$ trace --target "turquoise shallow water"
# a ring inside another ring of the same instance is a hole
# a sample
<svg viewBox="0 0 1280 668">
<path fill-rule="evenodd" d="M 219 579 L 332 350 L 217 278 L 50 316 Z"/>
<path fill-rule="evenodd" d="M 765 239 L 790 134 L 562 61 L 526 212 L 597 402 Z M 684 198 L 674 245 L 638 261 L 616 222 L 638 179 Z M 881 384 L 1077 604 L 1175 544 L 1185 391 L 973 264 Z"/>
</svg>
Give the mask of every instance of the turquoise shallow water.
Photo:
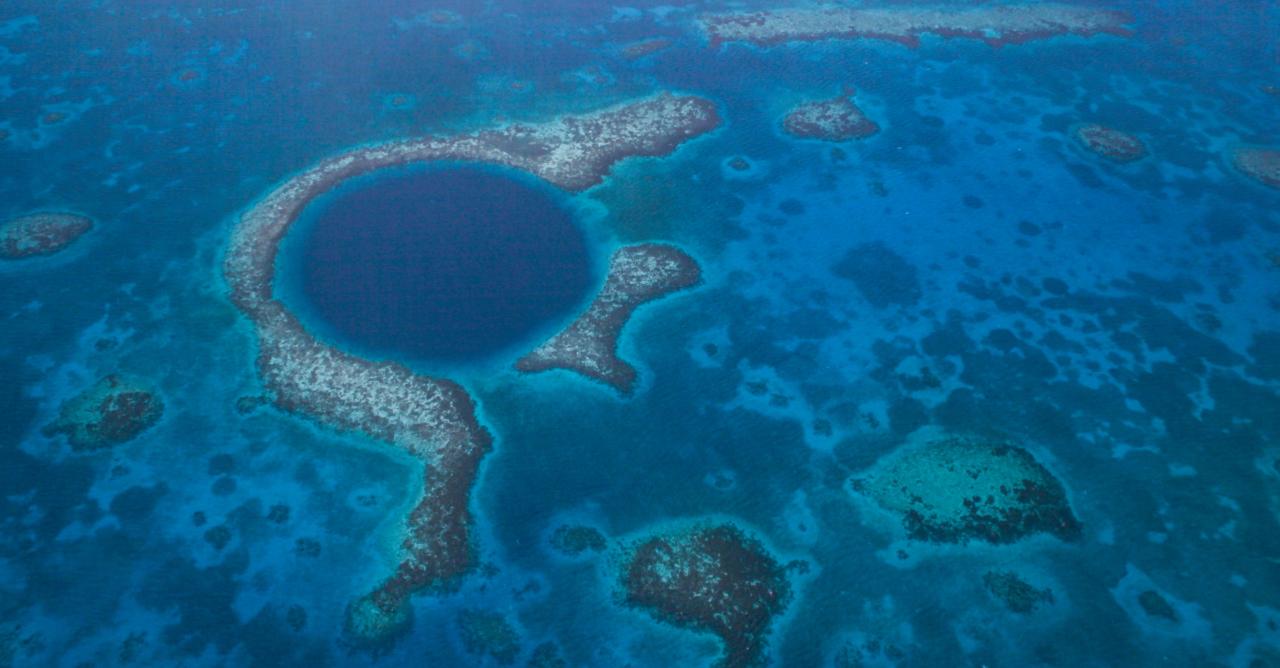
<svg viewBox="0 0 1280 668">
<path fill-rule="evenodd" d="M 1058 38 L 993 49 L 979 42 L 926 37 L 918 49 L 872 40 L 709 48 L 694 20 L 722 5 L 457 4 L 438 16 L 391 2 L 346 9 L 320 2 L 167 8 L 111 3 L 55 8 L 17 1 L 0 12 L 0 218 L 53 208 L 91 214 L 97 228 L 62 254 L 0 269 L 0 665 L 501 665 L 463 632 L 474 611 L 504 619 L 518 646 L 510 665 L 527 665 L 545 642 L 570 666 L 705 666 L 721 652 L 714 636 L 678 628 L 618 603 L 619 544 L 699 517 L 741 524 L 779 558 L 811 564 L 770 633 L 766 662 L 782 666 L 1280 665 L 1280 504 L 1279 193 L 1235 172 L 1227 156 L 1235 146 L 1277 144 L 1277 12 L 1273 3 L 1113 3 L 1133 15 L 1133 37 Z M 715 100 L 725 124 L 663 158 L 622 161 L 603 184 L 579 194 L 555 193 L 584 238 L 589 288 L 522 339 L 475 365 L 406 361 L 425 371 L 446 369 L 473 394 L 496 443 L 473 490 L 478 568 L 449 593 L 416 595 L 412 628 L 377 655 L 343 637 L 343 607 L 382 579 L 395 561 L 388 548 L 421 487 L 419 464 L 386 446 L 272 409 L 237 411 L 237 400 L 262 394 L 250 324 L 229 302 L 220 267 L 235 216 L 281 180 L 346 147 L 422 133 L 452 133 L 587 110 L 669 89 Z M 907 539 L 897 522 L 851 492 L 849 484 L 924 429 L 1003 435 L 1027 450 L 1060 480 L 1082 532 L 1073 542 L 1041 534 L 1006 545 L 930 545 Z M 678 244 L 702 263 L 704 284 L 639 309 L 618 349 L 640 372 L 632 397 L 565 372 L 519 376 L 510 362 L 589 299 L 613 247 L 643 240 Z M 163 419 L 130 442 L 87 455 L 42 432 L 67 398 L 116 371 L 146 378 L 166 401 Z M 779 121 L 798 102 L 832 97 L 847 85 L 880 134 L 840 145 L 789 138 Z M 1120 166 L 1081 150 L 1070 134 L 1078 123 L 1102 123 L 1140 136 L 1151 156 Z M 1012 610 L 983 583 L 989 572 L 1011 572 L 1053 598 L 1026 615 Z M 551 545 L 561 525 L 592 525 L 606 537 L 606 551 L 566 557 Z M 626 59 L 622 45 L 661 35 L 673 45 L 641 59 Z"/>
</svg>

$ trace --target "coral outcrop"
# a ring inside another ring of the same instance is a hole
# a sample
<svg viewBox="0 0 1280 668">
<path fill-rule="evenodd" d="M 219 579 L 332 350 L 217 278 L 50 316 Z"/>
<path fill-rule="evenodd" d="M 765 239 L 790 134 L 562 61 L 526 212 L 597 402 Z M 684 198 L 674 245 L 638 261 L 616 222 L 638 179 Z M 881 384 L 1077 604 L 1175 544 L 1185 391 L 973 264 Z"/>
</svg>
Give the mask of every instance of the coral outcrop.
<svg viewBox="0 0 1280 668">
<path fill-rule="evenodd" d="M 113 373 L 103 378 L 91 387 L 67 401 L 61 406 L 58 418 L 46 427 L 44 433 L 49 436 L 63 433 L 74 451 L 91 451 L 105 449 L 131 440 L 156 423 L 163 414 L 164 404 L 152 386 L 144 380 Z"/>
<path fill-rule="evenodd" d="M 13 260 L 53 254 L 63 250 L 93 228 L 92 219 L 77 214 L 58 212 L 41 212 L 13 218 L 0 225 L 0 259 L 9 259 Z"/>
<path fill-rule="evenodd" d="M 618 336 L 636 308 L 645 303 L 697 284 L 702 274 L 696 261 L 679 249 L 666 244 L 643 244 L 621 248 L 613 254 L 605 284 L 587 310 L 567 328 L 516 362 L 516 368 L 523 372 L 535 372 L 558 368 L 570 370 L 612 386 L 625 394 L 631 391 L 637 374 L 634 368 L 616 355 Z"/>
</svg>

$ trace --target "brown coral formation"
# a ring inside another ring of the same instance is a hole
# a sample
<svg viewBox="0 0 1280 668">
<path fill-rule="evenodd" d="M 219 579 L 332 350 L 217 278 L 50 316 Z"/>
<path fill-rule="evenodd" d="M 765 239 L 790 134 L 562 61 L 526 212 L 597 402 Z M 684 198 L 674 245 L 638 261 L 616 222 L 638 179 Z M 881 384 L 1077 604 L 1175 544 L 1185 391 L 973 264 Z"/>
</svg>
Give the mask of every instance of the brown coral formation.
<svg viewBox="0 0 1280 668">
<path fill-rule="evenodd" d="M 700 268 L 692 258 L 677 248 L 662 244 L 643 244 L 619 249 L 612 257 L 606 282 L 588 309 L 566 329 L 517 361 L 516 368 L 523 372 L 536 372 L 557 368 L 571 370 L 613 386 L 625 394 L 631 391 L 636 375 L 634 367 L 617 357 L 616 352 L 618 336 L 636 308 L 645 303 L 694 285 L 700 280 Z"/>
<path fill-rule="evenodd" d="M 1147 156 L 1147 149 L 1141 140 L 1135 136 L 1109 127 L 1097 124 L 1085 124 L 1076 128 L 1073 134 L 1080 145 L 1091 152 L 1114 162 L 1123 163 L 1135 161 Z"/>
<path fill-rule="evenodd" d="M 149 383 L 113 373 L 103 378 L 91 387 L 67 401 L 61 406 L 58 418 L 44 429 L 44 433 L 49 436 L 64 434 L 75 451 L 90 451 L 108 448 L 131 440 L 156 423 L 163 414 L 163 403 Z"/>
<path fill-rule="evenodd" d="M 612 108 L 537 124 L 514 124 L 498 129 L 451 137 L 427 137 L 364 147 L 329 158 L 280 184 L 245 212 L 233 231 L 223 270 L 235 305 L 253 321 L 259 348 L 257 367 L 277 406 L 341 429 L 360 431 L 401 448 L 424 462 L 424 494 L 409 516 L 401 544 L 403 559 L 390 578 L 348 608 L 347 628 L 362 642 L 377 644 L 401 631 L 409 622 L 408 596 L 417 589 L 446 585 L 472 567 L 470 491 L 481 459 L 490 448 L 491 436 L 477 421 L 471 396 L 451 380 L 419 376 L 400 364 L 368 361 L 326 345 L 315 339 L 273 294 L 275 262 L 281 240 L 309 202 L 347 179 L 383 168 L 415 162 L 441 160 L 488 162 L 524 170 L 566 190 L 582 190 L 600 182 L 615 162 L 629 156 L 664 156 L 685 140 L 715 128 L 720 121 L 714 104 L 702 98 L 664 94 Z"/>
<path fill-rule="evenodd" d="M 51 255 L 66 248 L 90 230 L 93 225 L 92 220 L 84 216 L 69 213 L 55 212 L 42 212 L 14 218 L 0 225 L 0 259 L 20 259 L 44 255 Z"/>
<path fill-rule="evenodd" d="M 1232 160 L 1236 168 L 1242 173 L 1271 188 L 1280 189 L 1280 149 L 1270 148 L 1240 148 L 1233 153 Z"/>
<path fill-rule="evenodd" d="M 732 524 L 694 526 L 686 530 L 660 533 L 634 544 L 625 556 L 620 578 L 626 604 L 645 610 L 655 617 L 679 627 L 713 633 L 724 642 L 725 651 L 720 665 L 730 668 L 761 665 L 764 655 L 768 631 L 774 617 L 783 611 L 791 597 L 791 585 L 787 572 L 790 566 L 781 566 L 760 543 Z"/>
<path fill-rule="evenodd" d="M 763 46 L 799 41 L 866 38 L 893 41 L 912 47 L 919 46 L 921 35 L 932 34 L 940 37 L 977 39 L 995 47 L 1066 35 L 1089 36 L 1101 34 L 1129 36 L 1128 17 L 1122 13 L 1092 7 L 1053 3 L 1007 5 L 861 8 L 835 6 L 708 14 L 699 18 L 713 48 L 725 42 L 745 42 Z"/>
<path fill-rule="evenodd" d="M 792 108 L 783 119 L 783 128 L 786 133 L 797 138 L 815 139 L 833 142 L 840 142 L 869 137 L 879 132 L 879 126 L 867 117 L 863 112 L 852 100 L 853 91 L 850 87 L 836 97 L 829 99 L 802 103 Z"/>
</svg>

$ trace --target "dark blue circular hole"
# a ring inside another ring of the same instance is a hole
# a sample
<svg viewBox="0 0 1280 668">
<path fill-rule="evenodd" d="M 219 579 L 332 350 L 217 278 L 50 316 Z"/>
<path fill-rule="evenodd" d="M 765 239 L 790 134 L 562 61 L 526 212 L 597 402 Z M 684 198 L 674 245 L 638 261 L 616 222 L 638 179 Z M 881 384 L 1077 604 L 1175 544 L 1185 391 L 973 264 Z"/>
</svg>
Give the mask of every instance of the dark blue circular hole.
<svg viewBox="0 0 1280 668">
<path fill-rule="evenodd" d="M 591 283 L 590 256 L 583 233 L 549 187 L 480 167 L 454 167 L 395 171 L 361 178 L 321 198 L 300 240 L 299 288 L 308 316 L 321 318 L 328 330 L 364 349 L 422 360 L 453 362 L 482 359 L 524 341 L 552 320 L 562 319 L 583 302 Z"/>
</svg>

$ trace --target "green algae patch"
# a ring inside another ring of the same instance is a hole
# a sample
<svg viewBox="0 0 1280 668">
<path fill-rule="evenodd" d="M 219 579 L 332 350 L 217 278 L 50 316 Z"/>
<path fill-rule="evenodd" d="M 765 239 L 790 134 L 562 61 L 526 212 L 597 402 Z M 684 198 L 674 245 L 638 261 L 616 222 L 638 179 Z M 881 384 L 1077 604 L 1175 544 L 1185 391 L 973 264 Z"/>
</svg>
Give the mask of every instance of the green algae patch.
<svg viewBox="0 0 1280 668">
<path fill-rule="evenodd" d="M 138 379 L 113 373 L 101 379 L 93 386 L 65 402 L 61 407 L 58 418 L 43 429 L 46 436 L 65 434 L 73 450 L 83 452 L 105 449 L 131 440 L 156 423 L 163 414 L 163 403 L 150 384 Z"/>
<path fill-rule="evenodd" d="M 900 519 L 909 539 L 942 544 L 964 544 L 974 540 L 1007 545 L 1035 533 L 1047 533 L 1069 541 L 1079 536 L 1081 526 L 1070 508 L 1063 485 L 1026 450 L 1002 440 L 922 430 L 895 452 L 885 457 L 864 475 L 852 480 L 852 490 Z"/>
</svg>

